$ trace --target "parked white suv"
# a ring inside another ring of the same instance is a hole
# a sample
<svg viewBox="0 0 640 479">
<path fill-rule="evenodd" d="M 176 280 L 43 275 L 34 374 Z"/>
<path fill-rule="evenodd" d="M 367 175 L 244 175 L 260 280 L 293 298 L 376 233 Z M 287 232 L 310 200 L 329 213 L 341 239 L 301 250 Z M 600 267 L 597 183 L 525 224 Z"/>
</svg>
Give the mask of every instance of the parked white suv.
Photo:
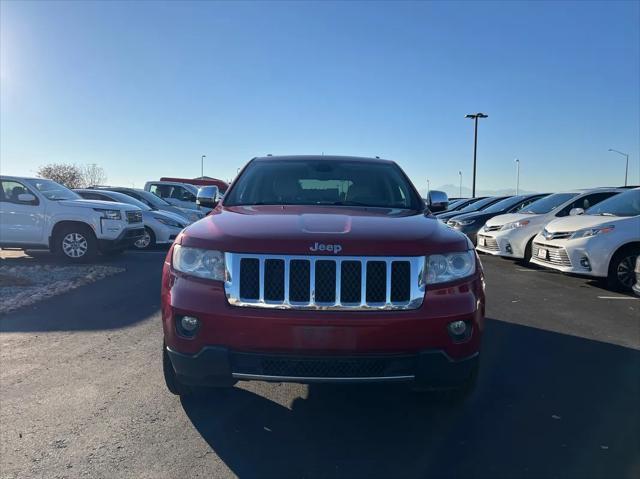
<svg viewBox="0 0 640 479">
<path fill-rule="evenodd" d="M 28 249 L 48 249 L 70 261 L 77 262 L 90 260 L 100 252 L 105 253 L 121 252 L 145 235 L 141 210 L 136 207 L 120 203 L 84 200 L 77 194 L 56 182 L 46 179 L 0 176 L 0 247 L 10 247 Z"/>
<path fill-rule="evenodd" d="M 533 239 L 544 227 L 547 223 L 559 217 L 569 216 L 571 210 L 579 208 L 585 210 L 598 203 L 625 190 L 614 188 L 599 188 L 590 190 L 578 190 L 552 194 L 533 203 L 520 212 L 511 214 L 499 215 L 487 221 L 477 236 L 477 250 L 484 253 L 522 260 L 529 262 L 531 255 Z"/>
<path fill-rule="evenodd" d="M 531 262 L 549 268 L 568 273 L 607 278 L 608 286 L 613 289 L 630 291 L 635 282 L 634 270 L 636 259 L 640 253 L 640 189 L 633 189 L 610 198 L 592 207 L 582 214 L 554 220 L 547 224 L 542 232 L 534 238 Z"/>
</svg>

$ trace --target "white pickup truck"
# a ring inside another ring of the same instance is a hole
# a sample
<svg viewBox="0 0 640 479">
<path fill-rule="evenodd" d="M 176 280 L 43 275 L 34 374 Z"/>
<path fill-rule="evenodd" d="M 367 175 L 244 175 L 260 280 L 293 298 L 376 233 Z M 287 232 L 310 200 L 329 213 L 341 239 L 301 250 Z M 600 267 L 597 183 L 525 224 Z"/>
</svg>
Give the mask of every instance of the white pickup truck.
<svg viewBox="0 0 640 479">
<path fill-rule="evenodd" d="M 72 262 L 81 262 L 90 260 L 100 253 L 106 254 L 122 252 L 145 234 L 141 209 L 127 204 L 101 201 L 84 200 L 74 192 L 55 182 L 47 179 L 0 176 L 0 248 L 47 249 Z"/>
</svg>

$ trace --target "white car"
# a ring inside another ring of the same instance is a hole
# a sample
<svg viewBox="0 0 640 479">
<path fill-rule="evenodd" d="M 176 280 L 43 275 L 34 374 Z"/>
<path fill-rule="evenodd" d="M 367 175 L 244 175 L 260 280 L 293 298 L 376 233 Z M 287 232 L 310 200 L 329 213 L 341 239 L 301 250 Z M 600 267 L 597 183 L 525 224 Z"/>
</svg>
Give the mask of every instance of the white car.
<svg viewBox="0 0 640 479">
<path fill-rule="evenodd" d="M 82 197 L 86 199 L 125 203 L 133 205 L 141 209 L 145 231 L 144 236 L 137 240 L 133 245 L 137 249 L 149 249 L 158 244 L 171 244 L 182 230 L 188 225 L 188 221 L 183 217 L 174 213 L 153 210 L 148 206 L 141 202 L 123 193 L 100 189 L 79 189 L 73 190 Z"/>
<path fill-rule="evenodd" d="M 125 194 L 143 203 L 148 206 L 153 210 L 166 211 L 166 212 L 175 213 L 182 216 L 192 223 L 205 217 L 206 215 L 204 211 L 187 208 L 176 207 L 163 199 L 148 191 L 141 189 L 125 187 L 101 187 L 93 187 L 90 189 L 104 189 L 109 191 L 113 191 Z"/>
<path fill-rule="evenodd" d="M 547 224 L 542 232 L 534 238 L 531 262 L 549 268 L 564 272 L 606 278 L 610 288 L 618 290 L 630 290 L 635 282 L 634 266 L 640 251 L 640 189 L 632 189 L 610 198 L 588 209 L 584 214 L 554 220 Z"/>
<path fill-rule="evenodd" d="M 91 260 L 99 253 L 119 253 L 144 236 L 145 231 L 142 221 L 142 211 L 137 207 L 121 203 L 83 200 L 80 196 L 60 184 L 48 179 L 0 176 L 0 247 L 7 247 L 27 249 L 47 249 L 72 262 L 79 262 Z"/>
<path fill-rule="evenodd" d="M 572 210 L 579 211 L 578 209 L 585 210 L 598 203 L 625 190 L 615 188 L 600 188 L 591 190 L 578 190 L 552 194 L 533 203 L 521 212 L 497 216 L 487 221 L 477 236 L 477 250 L 483 253 L 522 260 L 529 262 L 531 255 L 533 238 L 542 231 L 545 225 L 554 219 L 561 217 L 569 216 Z"/>
<path fill-rule="evenodd" d="M 148 191 L 163 199 L 173 205 L 177 207 L 207 212 L 211 209 L 200 207 L 196 202 L 198 187 L 192 184 L 166 181 L 150 181 L 145 184 L 144 190 Z"/>
</svg>

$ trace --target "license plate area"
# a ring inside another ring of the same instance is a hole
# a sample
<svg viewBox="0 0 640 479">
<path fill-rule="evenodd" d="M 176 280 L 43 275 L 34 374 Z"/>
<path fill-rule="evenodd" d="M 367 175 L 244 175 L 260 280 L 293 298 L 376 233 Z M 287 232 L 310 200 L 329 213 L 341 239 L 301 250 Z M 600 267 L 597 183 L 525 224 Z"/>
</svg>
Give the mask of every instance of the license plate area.
<svg viewBox="0 0 640 479">
<path fill-rule="evenodd" d="M 538 258 L 546 260 L 547 258 L 548 260 L 548 250 L 544 248 L 539 248 L 537 254 Z"/>
</svg>

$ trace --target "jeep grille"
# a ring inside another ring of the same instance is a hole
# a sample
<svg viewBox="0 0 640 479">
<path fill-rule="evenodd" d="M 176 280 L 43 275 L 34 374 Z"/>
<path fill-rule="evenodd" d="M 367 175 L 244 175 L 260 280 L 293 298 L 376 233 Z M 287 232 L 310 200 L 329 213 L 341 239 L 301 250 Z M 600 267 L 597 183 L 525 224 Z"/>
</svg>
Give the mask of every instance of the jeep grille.
<svg viewBox="0 0 640 479">
<path fill-rule="evenodd" d="M 230 304 L 236 306 L 290 309 L 348 310 L 395 309 L 417 309 L 422 303 L 425 291 L 422 279 L 425 261 L 423 257 L 375 257 L 262 255 L 226 253 L 225 260 L 227 271 L 226 294 Z"/>
</svg>

